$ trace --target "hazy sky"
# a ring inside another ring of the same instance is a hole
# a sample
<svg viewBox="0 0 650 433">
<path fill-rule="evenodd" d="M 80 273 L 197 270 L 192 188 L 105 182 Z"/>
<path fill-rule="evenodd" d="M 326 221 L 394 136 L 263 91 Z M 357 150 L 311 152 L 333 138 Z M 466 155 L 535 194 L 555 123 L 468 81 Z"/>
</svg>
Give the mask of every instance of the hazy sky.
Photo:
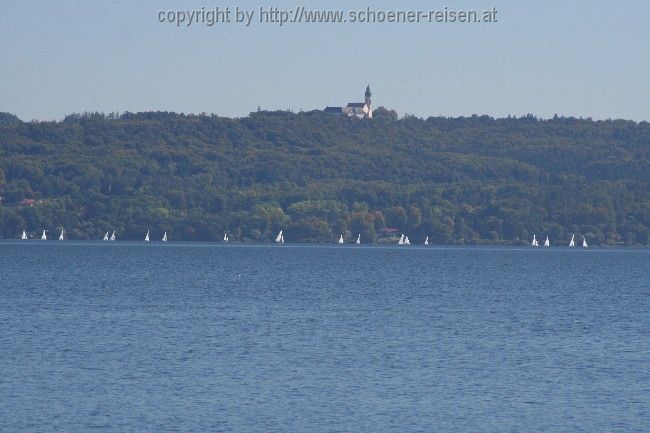
<svg viewBox="0 0 650 433">
<path fill-rule="evenodd" d="M 24 120 L 60 119 L 71 112 L 164 110 L 189 113 L 211 112 L 229 116 L 243 116 L 260 106 L 265 109 L 311 110 L 362 99 L 367 82 L 373 90 L 373 104 L 420 116 L 487 114 L 495 116 L 534 114 L 546 118 L 555 114 L 587 117 L 650 120 L 650 3 L 646 0 L 620 2 L 600 1 L 386 1 L 247 1 L 45 1 L 3 0 L 0 5 L 0 111 L 12 112 Z M 252 23 L 250 27 L 234 23 L 180 27 L 158 21 L 158 10 L 199 9 L 203 6 L 208 10 L 217 6 L 257 10 L 260 6 L 297 7 L 352 10 L 370 7 L 374 9 L 488 9 L 497 7 L 497 24 L 474 23 L 294 24 Z"/>
</svg>

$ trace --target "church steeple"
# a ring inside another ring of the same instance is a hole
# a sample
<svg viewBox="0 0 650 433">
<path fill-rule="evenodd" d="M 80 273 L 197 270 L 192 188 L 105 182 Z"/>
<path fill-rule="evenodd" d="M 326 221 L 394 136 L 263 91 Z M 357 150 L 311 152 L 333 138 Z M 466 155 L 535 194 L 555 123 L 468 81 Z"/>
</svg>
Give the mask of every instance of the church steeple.
<svg viewBox="0 0 650 433">
<path fill-rule="evenodd" d="M 368 118 L 372 118 L 372 111 L 371 98 L 372 94 L 369 85 L 367 85 L 365 92 L 366 115 Z"/>
</svg>

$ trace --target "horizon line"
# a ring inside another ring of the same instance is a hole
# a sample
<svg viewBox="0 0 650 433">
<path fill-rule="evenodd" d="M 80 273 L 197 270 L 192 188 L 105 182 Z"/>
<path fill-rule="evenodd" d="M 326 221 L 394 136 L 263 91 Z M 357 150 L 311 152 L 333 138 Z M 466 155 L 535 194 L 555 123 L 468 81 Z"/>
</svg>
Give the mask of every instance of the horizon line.
<svg viewBox="0 0 650 433">
<path fill-rule="evenodd" d="M 170 110 L 120 111 L 86 111 L 78 112 L 74 111 L 60 118 L 50 119 L 42 119 L 34 118 L 30 120 L 23 120 L 17 114 L 6 111 L 0 111 L 0 114 L 4 113 L 15 117 L 22 123 L 61 123 L 74 116 L 83 117 L 101 116 L 107 118 L 112 115 L 122 118 L 126 113 L 132 115 L 161 113 L 168 114 L 174 114 L 187 117 L 215 117 L 235 120 L 244 119 L 261 112 L 272 113 L 281 113 L 300 114 L 320 112 L 324 112 L 324 109 L 313 109 L 309 110 L 301 109 L 297 110 L 290 108 L 282 109 L 278 108 L 272 109 L 259 108 L 243 116 L 229 115 L 221 115 L 215 112 L 183 112 Z M 521 119 L 530 118 L 540 121 L 550 121 L 558 119 L 572 119 L 596 122 L 619 121 L 632 122 L 636 124 L 648 123 L 650 120 L 637 120 L 619 117 L 595 118 L 591 116 L 586 117 L 573 115 L 555 114 L 551 117 L 545 117 L 532 113 L 528 113 L 521 115 L 510 114 L 497 116 L 485 113 L 462 114 L 456 115 L 446 115 L 440 114 L 424 116 L 405 112 L 401 113 L 394 109 L 379 105 L 373 112 L 382 109 L 397 114 L 397 120 L 410 119 L 414 118 L 424 120 L 432 118 L 437 119 L 455 119 L 480 118 L 487 117 L 493 120 Z"/>
</svg>

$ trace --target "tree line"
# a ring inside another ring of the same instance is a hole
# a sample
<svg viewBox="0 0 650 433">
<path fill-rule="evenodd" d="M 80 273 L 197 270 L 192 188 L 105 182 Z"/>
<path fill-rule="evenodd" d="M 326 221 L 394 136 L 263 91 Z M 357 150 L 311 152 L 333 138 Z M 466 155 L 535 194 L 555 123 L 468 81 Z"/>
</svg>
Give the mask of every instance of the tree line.
<svg viewBox="0 0 650 433">
<path fill-rule="evenodd" d="M 360 233 L 363 242 L 390 242 L 404 232 L 415 243 L 429 236 L 431 242 L 445 244 L 524 244 L 536 233 L 564 245 L 573 233 L 596 245 L 649 245 L 650 234 L 650 123 L 621 120 L 598 121 L 565 117 L 542 120 L 530 115 L 496 119 L 488 116 L 419 118 L 409 115 L 399 118 L 394 111 L 378 108 L 373 119 L 358 119 L 315 111 L 298 113 L 260 110 L 242 118 L 157 112 L 112 114 L 88 113 L 71 115 L 58 122 L 24 122 L 6 112 L 0 115 L 0 238 L 16 238 L 24 229 L 31 234 L 65 229 L 69 239 L 100 239 L 106 231 L 116 231 L 119 239 L 142 239 L 148 229 L 154 234 L 167 232 L 172 240 L 218 241 L 228 232 L 231 240 L 246 242 L 270 242 L 282 228 L 287 242 L 335 242 L 341 233 L 351 241 Z"/>
</svg>

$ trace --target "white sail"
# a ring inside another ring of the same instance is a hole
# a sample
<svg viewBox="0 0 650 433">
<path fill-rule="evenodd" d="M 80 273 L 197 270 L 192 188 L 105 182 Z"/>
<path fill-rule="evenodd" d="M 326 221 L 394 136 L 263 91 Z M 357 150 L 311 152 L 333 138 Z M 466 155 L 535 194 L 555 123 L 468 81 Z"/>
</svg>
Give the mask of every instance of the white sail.
<svg viewBox="0 0 650 433">
<path fill-rule="evenodd" d="M 145 237 L 144 241 L 147 242 L 151 241 L 150 240 L 150 234 L 149 230 L 148 230 Z"/>
<path fill-rule="evenodd" d="M 59 242 L 60 241 L 64 240 L 64 230 L 61 230 L 60 234 L 58 238 Z"/>
<path fill-rule="evenodd" d="M 339 244 L 343 244 L 344 243 L 344 239 L 342 234 L 341 234 L 339 239 L 338 242 Z"/>
<path fill-rule="evenodd" d="M 572 237 L 569 244 L 569 247 L 575 247 L 575 235 L 572 234 Z"/>
<path fill-rule="evenodd" d="M 548 247 L 550 246 L 550 242 L 548 236 L 547 236 L 544 243 L 544 247 Z"/>
<path fill-rule="evenodd" d="M 283 235 L 281 235 L 280 243 L 283 243 L 281 244 L 285 243 L 285 241 Z"/>
<path fill-rule="evenodd" d="M 47 240 L 46 232 L 47 231 L 43 230 L 41 238 L 41 240 Z"/>
<path fill-rule="evenodd" d="M 275 242 L 278 243 L 282 243 L 284 242 L 283 237 L 283 232 L 281 229 L 280 231 L 276 238 L 275 237 Z"/>
<path fill-rule="evenodd" d="M 116 236 L 115 231 L 113 231 L 110 238 L 110 241 L 114 241 L 116 240 Z"/>
<path fill-rule="evenodd" d="M 585 237 L 583 235 L 583 239 L 582 246 L 586 248 L 588 247 L 588 245 Z"/>
<path fill-rule="evenodd" d="M 407 235 L 404 240 L 404 245 L 410 245 L 410 241 Z"/>
<path fill-rule="evenodd" d="M 226 242 L 230 241 L 229 240 L 227 233 L 224 233 L 223 241 Z"/>
<path fill-rule="evenodd" d="M 25 231 L 23 229 L 21 237 L 22 240 L 26 240 L 27 239 L 27 235 Z"/>
<path fill-rule="evenodd" d="M 536 236 L 534 233 L 533 239 L 531 245 L 535 247 L 539 246 L 538 242 L 536 238 Z"/>
<path fill-rule="evenodd" d="M 168 238 L 167 239 L 167 234 L 165 231 L 162 239 L 162 242 L 167 242 Z"/>
<path fill-rule="evenodd" d="M 103 238 L 103 241 L 108 241 L 109 239 L 109 232 L 107 231 Z"/>
<path fill-rule="evenodd" d="M 404 234 L 402 234 L 398 242 L 398 245 L 403 245 L 404 243 Z"/>
<path fill-rule="evenodd" d="M 424 245 L 429 245 L 429 237 L 427 236 L 424 242 Z"/>
<path fill-rule="evenodd" d="M 356 244 L 361 244 L 360 235 L 361 234 L 359 234 L 356 240 Z"/>
</svg>

